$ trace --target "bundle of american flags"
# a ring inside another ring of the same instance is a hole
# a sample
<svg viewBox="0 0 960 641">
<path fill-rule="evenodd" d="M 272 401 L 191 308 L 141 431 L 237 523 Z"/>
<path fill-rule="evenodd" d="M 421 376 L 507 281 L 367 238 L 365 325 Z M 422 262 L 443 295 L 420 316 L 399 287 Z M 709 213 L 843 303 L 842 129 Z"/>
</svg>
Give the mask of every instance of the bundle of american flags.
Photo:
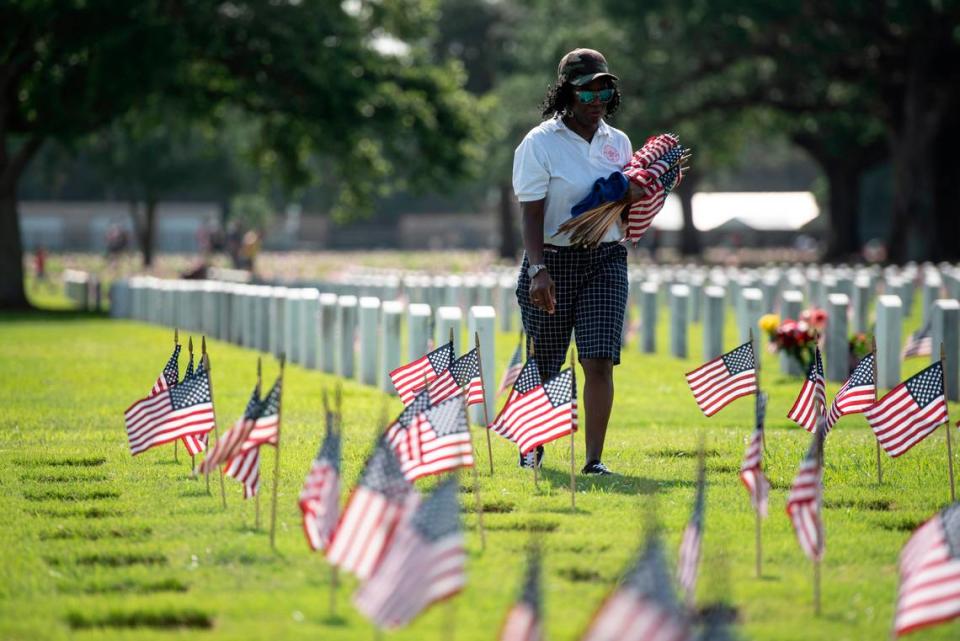
<svg viewBox="0 0 960 641">
<path fill-rule="evenodd" d="M 593 246 L 599 244 L 613 225 L 620 223 L 623 212 L 629 207 L 626 219 L 626 240 L 637 243 L 643 236 L 655 217 L 661 210 L 668 194 L 679 184 L 687 168 L 685 164 L 689 157 L 689 149 L 681 146 L 677 135 L 667 133 L 648 138 L 643 147 L 635 152 L 622 171 L 627 187 L 625 195 L 578 214 L 572 213 L 573 217 L 562 224 L 559 230 L 570 235 L 571 242 L 576 245 Z M 574 211 L 579 212 L 581 207 L 575 206 Z"/>
<path fill-rule="evenodd" d="M 528 549 L 526 571 L 522 591 L 518 600 L 510 610 L 506 617 L 500 633 L 500 641 L 542 641 L 543 635 L 541 580 L 541 554 L 539 546 L 531 545 Z"/>
<path fill-rule="evenodd" d="M 901 551 L 899 562 L 900 578 L 894 623 L 894 636 L 899 636 L 960 617 L 960 503 L 955 503 L 941 511 L 918 528 Z"/>
<path fill-rule="evenodd" d="M 335 425 L 334 413 L 327 411 L 326 416 L 326 433 L 302 488 L 299 499 L 299 505 L 302 515 L 304 532 L 308 543 L 312 550 L 325 549 L 331 540 L 339 515 L 341 440 L 339 430 Z"/>
<path fill-rule="evenodd" d="M 573 368 L 568 368 L 546 381 L 542 380 L 534 358 L 530 358 L 523 367 L 504 406 L 488 428 L 518 445 L 521 453 L 525 454 L 544 444 L 577 431 L 577 407 L 575 375 Z"/>
<path fill-rule="evenodd" d="M 404 404 L 409 404 L 418 392 L 426 387 L 440 376 L 447 371 L 454 358 L 454 347 L 452 341 L 442 345 L 416 360 L 392 371 L 388 374 Z"/>
<path fill-rule="evenodd" d="M 819 428 L 813 435 L 811 444 L 794 480 L 788 497 L 786 510 L 792 522 L 800 547 L 811 560 L 821 561 L 824 550 L 824 535 L 821 511 L 822 507 L 823 478 L 822 457 L 825 430 Z M 825 419 L 821 417 L 821 422 Z"/>
<path fill-rule="evenodd" d="M 757 392 L 756 364 L 752 342 L 748 341 L 735 349 L 712 360 L 685 375 L 697 404 L 706 416 L 712 416 L 735 399 Z"/>
<path fill-rule="evenodd" d="M 880 444 L 891 457 L 899 457 L 948 420 L 948 410 L 945 398 L 942 362 L 938 361 L 895 387 L 874 405 L 865 411 L 865 416 Z"/>
<path fill-rule="evenodd" d="M 450 597 L 462 590 L 465 583 L 465 569 L 466 553 L 459 514 L 458 485 L 456 475 L 451 475 L 439 483 L 432 494 L 416 505 L 408 506 L 402 515 L 383 557 L 354 595 L 355 606 L 380 628 L 392 629 L 405 625 L 431 604 Z M 339 531 L 335 543 L 340 537 Z"/>
<path fill-rule="evenodd" d="M 156 446 L 182 439 L 192 454 L 202 450 L 203 437 L 216 425 L 208 371 L 201 366 L 177 383 L 180 346 L 176 345 L 173 353 L 148 395 L 130 406 L 124 413 L 126 429 L 131 452 L 134 456 Z"/>
<path fill-rule="evenodd" d="M 622 582 L 605 601 L 595 615 L 581 641 L 684 641 L 690 637 L 690 622 L 676 600 L 673 584 L 665 562 L 661 544 L 655 532 L 650 532 L 642 552 L 627 572 Z"/>
<path fill-rule="evenodd" d="M 816 428 L 819 416 L 823 415 L 826 410 L 825 378 L 820 349 L 816 345 L 814 353 L 814 358 L 811 363 L 806 377 L 794 404 L 788 413 L 788 417 L 809 432 L 813 432 Z"/>
</svg>

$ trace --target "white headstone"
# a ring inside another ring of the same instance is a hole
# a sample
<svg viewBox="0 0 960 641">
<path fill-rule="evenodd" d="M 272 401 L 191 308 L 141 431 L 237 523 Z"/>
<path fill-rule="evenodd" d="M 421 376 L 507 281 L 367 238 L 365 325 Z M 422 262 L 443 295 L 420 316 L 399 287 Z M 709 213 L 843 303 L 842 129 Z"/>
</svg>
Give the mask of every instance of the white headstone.
<svg viewBox="0 0 960 641">
<path fill-rule="evenodd" d="M 494 416 L 495 370 L 495 326 L 496 312 L 492 306 L 474 306 L 469 309 L 468 320 L 468 343 L 471 348 L 475 342 L 475 335 L 479 337 L 480 347 L 480 355 L 484 385 L 485 408 L 481 405 L 471 406 L 471 422 L 476 425 L 486 425 L 486 417 L 492 420 Z"/>
<path fill-rule="evenodd" d="M 338 295 L 331 292 L 320 293 L 319 306 L 319 343 L 320 365 L 321 370 L 327 373 L 336 373 L 337 349 L 337 335 Z"/>
<path fill-rule="evenodd" d="M 764 307 L 763 293 L 759 288 L 744 288 L 741 292 L 743 315 L 740 322 L 740 340 L 746 343 L 752 330 L 753 338 L 753 349 L 758 358 L 760 354 L 759 347 L 761 343 L 759 320 L 764 313 L 765 305 Z"/>
<path fill-rule="evenodd" d="M 318 339 L 320 331 L 319 324 L 319 302 L 320 294 L 318 290 L 313 288 L 304 289 L 302 294 L 300 327 L 301 363 L 309 369 L 317 369 L 319 364 Z"/>
<path fill-rule="evenodd" d="M 945 358 L 944 369 L 945 386 L 947 398 L 952 401 L 960 400 L 960 302 L 953 299 L 940 299 L 933 302 L 932 321 L 932 338 L 931 363 L 940 359 L 940 346 L 943 345 Z"/>
<path fill-rule="evenodd" d="M 430 306 L 426 304 L 410 304 L 408 308 L 407 316 L 408 326 L 408 361 L 413 361 L 422 357 L 428 352 L 432 311 Z"/>
<path fill-rule="evenodd" d="M 869 325 L 869 307 L 872 296 L 872 290 L 869 278 L 859 277 L 853 282 L 852 311 L 853 309 L 852 328 L 853 332 L 867 332 Z"/>
<path fill-rule="evenodd" d="M 357 310 L 358 300 L 356 296 L 350 295 L 343 295 L 338 297 L 337 302 L 336 337 L 335 342 L 336 348 L 336 374 L 343 378 L 353 378 L 355 369 L 355 338 L 357 323 Z"/>
<path fill-rule="evenodd" d="M 801 291 L 795 290 L 785 290 L 781 296 L 781 318 L 797 321 L 803 308 L 803 295 Z M 793 376 L 803 376 L 805 373 L 801 365 L 795 359 L 785 352 L 781 352 L 779 359 L 779 364 L 781 373 Z"/>
<path fill-rule="evenodd" d="M 459 307 L 445 306 L 437 309 L 435 319 L 435 328 L 434 344 L 438 346 L 449 341 L 451 330 L 454 338 L 454 351 L 457 356 L 462 354 L 461 345 L 462 341 L 461 336 L 462 330 L 461 326 L 463 314 Z"/>
<path fill-rule="evenodd" d="M 517 309 L 516 289 L 517 285 L 516 278 L 504 276 L 498 281 L 498 313 L 500 320 L 500 329 L 504 332 L 510 332 L 513 328 L 513 319 L 516 313 Z"/>
<path fill-rule="evenodd" d="M 360 361 L 359 372 L 359 379 L 363 384 L 374 386 L 378 384 L 379 371 L 378 362 L 379 332 L 380 300 L 374 297 L 361 297 L 359 303 L 359 323 L 360 327 L 359 342 Z"/>
<path fill-rule="evenodd" d="M 688 350 L 687 345 L 689 303 L 690 289 L 688 285 L 679 284 L 670 286 L 670 319 L 671 355 L 680 358 L 686 358 Z"/>
<path fill-rule="evenodd" d="M 825 341 L 825 370 L 826 380 L 845 382 L 850 372 L 850 360 L 848 319 L 847 315 L 850 303 L 849 297 L 843 293 L 834 293 L 827 296 L 827 323 Z"/>
<path fill-rule="evenodd" d="M 382 316 L 382 326 L 379 335 L 379 349 L 381 364 L 379 371 L 379 385 L 381 390 L 388 393 L 395 393 L 395 389 L 388 374 L 401 365 L 401 329 L 404 307 L 401 301 L 384 301 L 381 306 Z"/>
<path fill-rule="evenodd" d="M 878 378 L 877 384 L 880 389 L 891 389 L 899 384 L 901 372 L 900 368 L 901 336 L 901 330 L 903 319 L 903 308 L 901 298 L 896 295 L 885 294 L 878 297 L 876 311 L 877 374 Z"/>
<path fill-rule="evenodd" d="M 640 348 L 643 353 L 656 353 L 656 330 L 658 307 L 658 291 L 659 287 L 657 281 L 646 281 L 641 286 L 640 304 L 641 310 L 641 333 Z"/>
<path fill-rule="evenodd" d="M 723 342 L 725 311 L 725 302 L 726 292 L 722 287 L 714 286 L 708 286 L 704 291 L 705 309 L 703 326 L 704 334 L 704 360 L 710 360 L 724 353 Z"/>
</svg>

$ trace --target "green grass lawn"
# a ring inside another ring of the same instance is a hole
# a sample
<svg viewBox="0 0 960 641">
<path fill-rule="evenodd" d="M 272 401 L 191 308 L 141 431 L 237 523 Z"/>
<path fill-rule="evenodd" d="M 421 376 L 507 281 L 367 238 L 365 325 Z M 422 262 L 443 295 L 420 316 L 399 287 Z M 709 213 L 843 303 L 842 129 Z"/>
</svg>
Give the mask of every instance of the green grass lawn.
<svg viewBox="0 0 960 641">
<path fill-rule="evenodd" d="M 269 501 L 263 501 L 264 528 L 254 529 L 254 503 L 241 500 L 239 484 L 228 478 L 228 509 L 223 512 L 215 482 L 208 496 L 203 480 L 192 480 L 183 449 L 176 464 L 171 445 L 130 458 L 123 427 L 122 410 L 148 390 L 170 352 L 171 332 L 163 328 L 62 312 L 27 316 L 0 316 L 0 578 L 0 639 L 154 639 L 375 639 L 373 628 L 350 605 L 354 579 L 345 577 L 336 598 L 336 619 L 329 619 L 329 570 L 320 555 L 309 552 L 302 535 L 296 499 L 322 433 L 320 390 L 333 387 L 336 378 L 291 365 L 285 386 L 276 554 L 268 542 Z M 469 553 L 467 590 L 453 600 L 430 610 L 407 629 L 384 636 L 399 639 L 441 639 L 452 616 L 457 640 L 493 640 L 522 579 L 522 551 L 532 535 L 545 544 L 545 607 L 549 640 L 575 640 L 640 543 L 647 513 L 654 509 L 663 529 L 672 564 L 692 504 L 698 436 L 706 435 L 709 489 L 698 602 L 726 600 L 738 609 L 742 636 L 753 639 L 880 639 L 888 636 L 896 593 L 896 557 L 912 529 L 949 500 L 943 428 L 898 461 L 884 460 L 884 485 L 875 483 L 874 438 L 861 416 L 844 418 L 826 442 L 825 519 L 827 550 L 823 568 L 823 616 L 812 616 L 811 565 L 799 550 L 784 510 L 787 491 L 810 437 L 785 418 L 801 381 L 778 375 L 775 356 L 765 354 L 763 384 L 770 395 L 766 465 L 772 488 L 769 517 L 763 524 L 763 578 L 754 578 L 754 516 L 737 472 L 752 425 L 753 401 L 742 398 L 710 420 L 701 416 L 682 375 L 701 361 L 700 326 L 691 333 L 691 359 L 679 360 L 666 356 L 666 322 L 660 322 L 660 355 L 641 355 L 632 343 L 616 373 L 617 392 L 604 461 L 621 476 L 601 479 L 578 478 L 577 513 L 570 513 L 568 441 L 550 444 L 539 488 L 515 464 L 515 448 L 494 437 L 495 475 L 489 476 L 482 433 L 476 430 L 488 546 L 481 551 L 471 492 L 463 491 Z M 385 402 L 393 414 L 401 406 L 375 390 L 350 382 L 344 384 L 344 475 L 349 489 L 369 448 Z M 242 410 L 254 381 L 256 354 L 214 341 L 210 345 L 219 424 L 224 430 Z M 917 640 L 960 638 L 960 622 L 912 635 Z M 515 346 L 515 335 L 500 335 L 497 346 L 498 376 Z M 264 457 L 265 491 L 273 479 L 273 452 Z M 727 322 L 727 345 L 737 343 L 732 318 Z M 277 373 L 275 362 L 264 365 L 267 382 Z M 908 365 L 912 373 L 925 363 L 917 358 Z M 577 439 L 578 467 L 582 464 L 582 440 Z M 915 311 L 906 329 L 920 322 Z"/>
</svg>

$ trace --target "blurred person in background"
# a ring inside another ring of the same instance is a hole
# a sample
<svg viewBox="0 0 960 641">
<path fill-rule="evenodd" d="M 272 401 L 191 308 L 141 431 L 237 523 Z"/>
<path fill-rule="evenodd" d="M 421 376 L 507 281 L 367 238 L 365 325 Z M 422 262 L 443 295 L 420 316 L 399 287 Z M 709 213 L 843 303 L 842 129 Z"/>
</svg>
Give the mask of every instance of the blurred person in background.
<svg viewBox="0 0 960 641">
<path fill-rule="evenodd" d="M 584 391 L 586 463 L 581 472 L 590 475 L 608 475 L 612 472 L 600 461 L 614 395 L 613 368 L 619 363 L 627 292 L 627 249 L 620 243 L 621 231 L 614 225 L 596 248 L 572 247 L 568 236 L 557 228 L 570 217 L 571 208 L 589 193 L 595 181 L 621 170 L 634 152 L 628 136 L 604 120 L 615 113 L 621 101 L 617 77 L 610 73 L 604 56 L 592 49 L 575 49 L 560 59 L 557 82 L 549 89 L 541 109 L 544 120 L 526 135 L 514 154 L 513 187 L 522 209 L 524 254 L 516 292 L 528 338 L 533 344 L 533 354 L 543 379 L 556 375 L 566 362 L 572 332 L 575 336 L 578 356 L 585 375 Z M 542 446 L 519 459 L 522 467 L 539 466 L 543 456 Z"/>
</svg>

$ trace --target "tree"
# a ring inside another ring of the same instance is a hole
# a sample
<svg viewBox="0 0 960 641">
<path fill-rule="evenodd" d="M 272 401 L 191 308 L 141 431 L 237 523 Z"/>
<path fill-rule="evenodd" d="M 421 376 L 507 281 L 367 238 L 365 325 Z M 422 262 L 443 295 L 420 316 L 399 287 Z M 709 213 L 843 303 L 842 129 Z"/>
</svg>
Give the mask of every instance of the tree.
<svg viewBox="0 0 960 641">
<path fill-rule="evenodd" d="M 440 184 L 468 172 L 477 157 L 473 147 L 478 129 L 471 100 L 461 89 L 463 75 L 454 67 L 425 64 L 415 51 L 407 56 L 387 55 L 376 48 L 374 36 L 415 39 L 429 16 L 423 0 L 345 5 L 337 1 L 286 3 L 256 0 L 240 3 L 210 3 L 197 0 L 158 0 L 142 2 L 111 0 L 25 0 L 0 7 L 0 307 L 25 307 L 16 190 L 22 172 L 45 140 L 71 141 L 102 128 L 128 113 L 136 113 L 158 95 L 188 119 L 212 119 L 223 108 L 235 107 L 260 123 L 262 157 L 272 162 L 290 185 L 307 183 L 310 158 L 318 154 L 330 159 L 340 187 L 339 212 L 361 210 L 390 184 Z"/>
</svg>

